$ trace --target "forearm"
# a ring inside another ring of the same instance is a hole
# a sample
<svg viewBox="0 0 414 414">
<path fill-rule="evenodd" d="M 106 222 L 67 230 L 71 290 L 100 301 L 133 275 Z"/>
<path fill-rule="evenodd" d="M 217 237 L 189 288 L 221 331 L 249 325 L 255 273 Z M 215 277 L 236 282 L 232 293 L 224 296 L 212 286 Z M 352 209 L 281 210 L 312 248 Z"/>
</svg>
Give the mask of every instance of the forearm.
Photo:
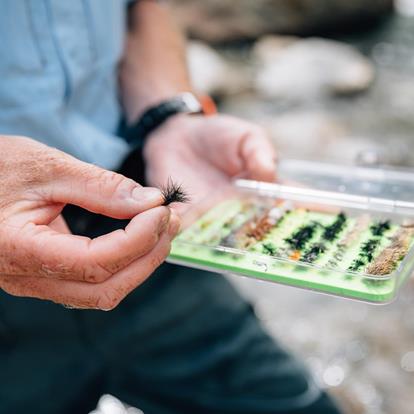
<svg viewBox="0 0 414 414">
<path fill-rule="evenodd" d="M 120 68 L 120 82 L 122 101 L 125 109 L 128 122 L 135 121 L 145 109 L 181 92 L 191 90 L 185 55 L 185 43 L 182 35 L 173 23 L 167 7 L 151 1 L 138 1 L 136 5 L 131 9 L 129 18 L 130 24 L 126 45 L 125 55 Z"/>
</svg>

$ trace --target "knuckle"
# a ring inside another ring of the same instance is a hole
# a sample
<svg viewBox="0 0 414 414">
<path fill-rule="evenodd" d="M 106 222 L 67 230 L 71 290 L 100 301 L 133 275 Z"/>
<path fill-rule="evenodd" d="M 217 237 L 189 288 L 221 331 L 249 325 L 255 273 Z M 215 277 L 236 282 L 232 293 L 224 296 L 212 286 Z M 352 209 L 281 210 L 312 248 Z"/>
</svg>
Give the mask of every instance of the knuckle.
<svg viewBox="0 0 414 414">
<path fill-rule="evenodd" d="M 98 263 L 93 267 L 89 266 L 82 268 L 82 281 L 95 284 L 104 282 L 105 281 L 110 278 L 113 274 L 113 273 L 108 270 Z"/>
<path fill-rule="evenodd" d="M 96 252 L 92 247 L 92 243 L 93 242 L 89 241 L 87 247 L 84 251 L 83 257 L 79 258 L 78 262 L 79 266 L 82 270 L 82 281 L 89 283 L 100 283 L 104 282 L 112 276 L 118 270 L 105 265 L 99 260 L 99 256 Z"/>
<path fill-rule="evenodd" d="M 158 229 L 157 229 L 152 232 L 150 237 L 149 238 L 148 247 L 149 245 L 149 250 L 155 247 L 160 240 L 160 234 L 158 231 Z M 167 225 L 166 224 L 164 231 L 167 229 Z"/>
<path fill-rule="evenodd" d="M 169 244 L 167 248 L 161 252 L 154 254 L 151 260 L 151 265 L 153 268 L 157 268 L 163 264 L 165 260 L 169 253 L 170 249 L 170 245 Z"/>
<path fill-rule="evenodd" d="M 114 309 L 118 306 L 122 299 L 122 297 L 119 292 L 109 288 L 102 288 L 98 295 L 97 300 L 97 308 L 103 310 L 112 310 Z"/>
<path fill-rule="evenodd" d="M 120 271 L 133 260 L 132 254 L 129 256 L 125 257 L 121 260 L 116 260 L 108 261 L 105 263 L 99 260 L 94 260 L 93 272 L 90 276 L 90 281 L 97 283 L 100 283 L 105 281 Z"/>
<path fill-rule="evenodd" d="M 114 273 L 114 271 L 100 262 L 95 256 L 92 252 L 90 248 L 88 248 L 84 256 L 80 262 L 80 266 L 82 273 L 82 281 L 90 283 L 101 283 L 105 281 L 111 277 Z"/>
<path fill-rule="evenodd" d="M 157 231 L 155 230 L 149 234 L 142 242 L 140 249 L 143 255 L 144 254 L 145 254 L 155 247 L 159 240 L 159 236 Z"/>
<path fill-rule="evenodd" d="M 102 184 L 105 171 L 99 167 L 87 165 L 83 165 L 79 170 L 80 175 L 84 176 L 84 180 L 82 184 L 87 192 L 95 192 L 100 189 L 100 187 Z"/>
<path fill-rule="evenodd" d="M 85 169 L 85 186 L 87 191 L 96 191 L 96 188 L 100 188 L 102 184 L 106 179 L 106 173 L 108 172 L 98 167 L 92 166 L 86 166 Z"/>
<path fill-rule="evenodd" d="M 105 183 L 111 187 L 116 188 L 124 181 L 125 177 L 115 172 L 107 170 L 102 170 L 99 174 L 99 178 Z"/>
<path fill-rule="evenodd" d="M 129 182 L 125 177 L 117 173 L 110 171 L 103 170 L 100 174 L 100 179 L 99 188 L 103 196 L 110 198 L 118 194 L 126 187 Z"/>
</svg>

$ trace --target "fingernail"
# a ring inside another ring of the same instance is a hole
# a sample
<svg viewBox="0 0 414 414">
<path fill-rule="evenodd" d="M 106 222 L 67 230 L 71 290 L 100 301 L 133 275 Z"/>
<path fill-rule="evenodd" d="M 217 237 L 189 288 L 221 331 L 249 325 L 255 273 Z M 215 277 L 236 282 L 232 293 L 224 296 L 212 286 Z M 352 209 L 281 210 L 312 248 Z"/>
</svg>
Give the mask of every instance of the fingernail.
<svg viewBox="0 0 414 414">
<path fill-rule="evenodd" d="M 141 202 L 145 202 L 149 203 L 160 204 L 162 203 L 162 195 L 159 189 L 150 187 L 137 187 L 133 190 L 132 194 L 133 198 Z"/>
</svg>

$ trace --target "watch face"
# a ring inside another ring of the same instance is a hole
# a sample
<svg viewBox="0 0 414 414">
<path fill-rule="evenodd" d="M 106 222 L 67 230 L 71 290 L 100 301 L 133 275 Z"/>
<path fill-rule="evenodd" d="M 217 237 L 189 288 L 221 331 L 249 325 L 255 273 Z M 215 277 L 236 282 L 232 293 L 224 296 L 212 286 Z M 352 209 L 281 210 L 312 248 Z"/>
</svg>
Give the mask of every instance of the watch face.
<svg viewBox="0 0 414 414">
<path fill-rule="evenodd" d="M 202 111 L 202 106 L 201 104 L 195 96 L 191 93 L 183 93 L 180 97 L 180 98 L 184 104 L 189 113 L 198 113 Z"/>
</svg>

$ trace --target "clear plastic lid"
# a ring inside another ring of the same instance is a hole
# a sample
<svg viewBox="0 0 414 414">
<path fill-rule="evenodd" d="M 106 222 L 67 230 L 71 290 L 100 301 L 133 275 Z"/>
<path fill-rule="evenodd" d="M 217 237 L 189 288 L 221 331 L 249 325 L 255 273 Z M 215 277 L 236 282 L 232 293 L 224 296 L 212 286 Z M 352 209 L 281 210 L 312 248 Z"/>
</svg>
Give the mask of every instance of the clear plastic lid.
<svg viewBox="0 0 414 414">
<path fill-rule="evenodd" d="M 280 181 L 287 184 L 307 187 L 322 190 L 358 195 L 376 197 L 385 199 L 405 201 L 414 201 L 414 170 L 384 166 L 376 168 L 372 167 L 348 166 L 333 164 L 328 164 L 302 160 L 287 159 L 281 161 L 278 167 L 278 174 Z"/>
<path fill-rule="evenodd" d="M 334 295 L 375 303 L 386 303 L 394 299 L 399 289 L 414 269 L 414 203 L 412 193 L 406 194 L 414 189 L 414 174 L 408 171 L 342 167 L 303 161 L 289 160 L 281 163 L 278 176 L 284 184 L 272 184 L 246 180 L 235 180 L 233 191 L 211 197 L 194 208 L 186 217 L 188 225 L 174 242 L 169 261 L 178 264 L 200 268 L 215 272 L 235 274 L 318 291 Z"/>
</svg>

